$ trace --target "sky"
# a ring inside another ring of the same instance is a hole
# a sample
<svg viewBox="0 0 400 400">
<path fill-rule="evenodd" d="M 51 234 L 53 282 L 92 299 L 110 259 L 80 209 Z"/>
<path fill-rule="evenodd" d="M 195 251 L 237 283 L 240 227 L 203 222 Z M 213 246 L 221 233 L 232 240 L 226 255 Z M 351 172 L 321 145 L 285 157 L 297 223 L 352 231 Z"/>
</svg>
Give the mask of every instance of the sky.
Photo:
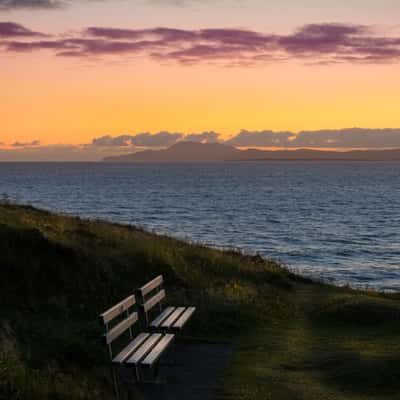
<svg viewBox="0 0 400 400">
<path fill-rule="evenodd" d="M 317 148 L 377 148 L 400 146 L 400 121 L 399 104 L 400 82 L 400 5 L 398 0 L 247 0 L 0 0 L 0 160 L 41 159 L 98 159 L 103 156 L 165 146 L 188 137 L 200 141 L 218 141 L 241 146 L 292 148 L 296 145 Z"/>
</svg>

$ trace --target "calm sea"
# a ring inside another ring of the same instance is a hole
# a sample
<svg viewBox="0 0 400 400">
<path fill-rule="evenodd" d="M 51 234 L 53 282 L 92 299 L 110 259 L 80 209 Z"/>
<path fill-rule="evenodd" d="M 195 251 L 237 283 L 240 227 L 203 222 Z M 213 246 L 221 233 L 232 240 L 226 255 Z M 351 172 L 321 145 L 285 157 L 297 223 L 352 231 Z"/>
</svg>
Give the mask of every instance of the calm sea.
<svg viewBox="0 0 400 400">
<path fill-rule="evenodd" d="M 282 261 L 291 268 L 304 274 L 342 284 L 391 290 L 400 290 L 400 163 L 367 163 L 267 162 L 263 163 L 117 165 L 89 163 L 6 163 L 0 164 L 0 194 L 5 193 L 13 200 L 52 210 L 132 224 L 180 238 L 187 239 L 218 247 L 234 247 Z"/>
</svg>

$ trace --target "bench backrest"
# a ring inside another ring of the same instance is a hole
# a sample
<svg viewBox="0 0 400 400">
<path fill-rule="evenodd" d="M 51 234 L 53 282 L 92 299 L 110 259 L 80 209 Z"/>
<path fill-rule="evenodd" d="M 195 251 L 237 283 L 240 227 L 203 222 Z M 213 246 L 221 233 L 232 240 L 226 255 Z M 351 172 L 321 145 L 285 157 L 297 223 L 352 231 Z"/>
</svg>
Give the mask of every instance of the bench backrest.
<svg viewBox="0 0 400 400">
<path fill-rule="evenodd" d="M 144 316 L 146 325 L 150 324 L 149 323 L 149 312 L 156 306 L 158 306 L 160 312 L 163 309 L 162 303 L 166 296 L 166 293 L 163 287 L 164 280 L 162 275 L 159 275 L 151 281 L 146 284 L 138 289 L 138 293 L 143 311 Z"/>
<path fill-rule="evenodd" d="M 105 327 L 105 341 L 109 350 L 110 358 L 113 359 L 113 352 L 112 343 L 119 337 L 129 329 L 130 340 L 133 338 L 132 328 L 135 323 L 138 322 L 139 317 L 137 312 L 133 312 L 132 308 L 136 303 L 136 299 L 135 295 L 131 295 L 109 309 L 100 315 L 100 321 Z M 115 322 L 116 318 L 118 322 Z"/>
</svg>

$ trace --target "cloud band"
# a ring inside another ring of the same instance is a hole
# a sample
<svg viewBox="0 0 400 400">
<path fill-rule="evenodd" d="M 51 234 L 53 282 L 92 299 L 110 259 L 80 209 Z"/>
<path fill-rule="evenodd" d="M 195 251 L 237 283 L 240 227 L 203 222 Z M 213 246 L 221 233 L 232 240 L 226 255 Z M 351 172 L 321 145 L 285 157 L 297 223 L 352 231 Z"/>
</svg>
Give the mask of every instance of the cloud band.
<svg viewBox="0 0 400 400">
<path fill-rule="evenodd" d="M 40 34 L 16 24 L 0 23 L 0 49 L 4 52 L 29 52 L 42 50 L 53 51 L 57 56 L 95 59 L 113 56 L 124 56 L 131 55 L 148 57 L 158 61 L 171 62 L 187 65 L 203 63 L 214 63 L 226 65 L 250 66 L 269 63 L 296 60 L 306 63 L 331 64 L 336 63 L 396 63 L 400 61 L 400 36 L 379 34 L 370 27 L 361 25 L 330 23 L 305 25 L 289 35 L 268 34 L 251 30 L 235 29 L 216 29 L 186 30 L 170 28 L 134 29 L 125 29 L 102 27 L 90 27 L 74 36 L 62 35 L 62 37 L 37 38 Z M 26 37 L 22 41 L 19 37 Z"/>
</svg>

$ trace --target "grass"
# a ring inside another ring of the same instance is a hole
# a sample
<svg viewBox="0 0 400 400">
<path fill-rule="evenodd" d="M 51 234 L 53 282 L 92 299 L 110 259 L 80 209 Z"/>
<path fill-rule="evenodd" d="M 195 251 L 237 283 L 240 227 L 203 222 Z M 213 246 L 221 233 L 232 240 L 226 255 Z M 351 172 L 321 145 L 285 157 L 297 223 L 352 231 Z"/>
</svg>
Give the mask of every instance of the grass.
<svg viewBox="0 0 400 400">
<path fill-rule="evenodd" d="M 96 321 L 98 314 L 159 273 L 164 274 L 171 299 L 177 301 L 186 300 L 198 307 L 198 312 L 186 331 L 187 335 L 198 339 L 228 342 L 233 346 L 233 355 L 216 395 L 216 399 L 280 399 L 334 400 L 398 399 L 400 390 L 400 295 L 340 288 L 301 278 L 274 262 L 232 251 L 221 251 L 149 233 L 132 227 L 59 215 L 24 206 L 0 204 L 0 364 L 0 399 L 20 400 L 51 399 L 111 399 L 112 393 L 106 354 L 100 339 L 102 332 Z"/>
</svg>

